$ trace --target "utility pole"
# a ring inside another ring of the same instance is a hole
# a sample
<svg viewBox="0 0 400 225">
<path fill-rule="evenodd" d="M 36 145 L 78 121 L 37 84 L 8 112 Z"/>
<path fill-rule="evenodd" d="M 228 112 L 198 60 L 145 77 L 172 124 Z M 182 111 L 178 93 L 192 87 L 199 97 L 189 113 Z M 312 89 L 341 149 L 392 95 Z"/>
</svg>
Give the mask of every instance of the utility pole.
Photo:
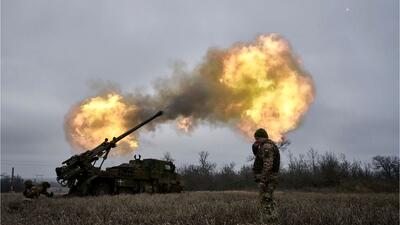
<svg viewBox="0 0 400 225">
<path fill-rule="evenodd" d="M 10 191 L 13 192 L 14 192 L 14 167 L 12 167 L 11 178 Z"/>
</svg>

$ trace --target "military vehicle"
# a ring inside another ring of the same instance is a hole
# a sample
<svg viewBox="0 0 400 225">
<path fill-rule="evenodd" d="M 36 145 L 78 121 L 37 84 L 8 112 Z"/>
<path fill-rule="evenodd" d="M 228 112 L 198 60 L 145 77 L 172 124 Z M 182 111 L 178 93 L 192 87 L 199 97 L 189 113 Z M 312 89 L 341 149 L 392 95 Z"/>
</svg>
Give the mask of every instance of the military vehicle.
<svg viewBox="0 0 400 225">
<path fill-rule="evenodd" d="M 81 196 L 125 193 L 142 193 L 140 192 L 155 193 L 182 192 L 182 186 L 180 177 L 175 170 L 175 165 L 171 162 L 153 159 L 144 159 L 142 160 L 140 156 L 126 163 L 103 170 L 101 168 L 109 153 L 116 146 L 117 142 L 164 113 L 160 110 L 154 115 L 136 126 L 117 137 L 115 137 L 110 141 L 106 138 L 104 142 L 92 150 L 87 151 L 78 155 L 75 155 L 63 162 L 64 165 L 56 168 L 57 180 L 62 186 L 70 188 L 68 195 Z M 96 166 L 96 163 L 101 160 L 100 166 Z"/>
<path fill-rule="evenodd" d="M 135 159 L 130 161 L 127 163 L 112 167 L 106 169 L 106 173 L 112 178 L 109 181 L 107 176 L 102 179 L 112 185 L 106 185 L 105 189 L 101 189 L 97 188 L 96 190 L 103 192 L 122 193 L 139 193 L 143 192 L 152 193 L 161 193 L 180 192 L 182 191 L 182 187 L 179 175 L 175 171 L 175 166 L 172 162 L 154 159 L 147 159 L 141 160 L 140 156 L 137 158 L 135 154 Z M 113 187 L 113 190 L 108 190 L 109 187 Z"/>
</svg>

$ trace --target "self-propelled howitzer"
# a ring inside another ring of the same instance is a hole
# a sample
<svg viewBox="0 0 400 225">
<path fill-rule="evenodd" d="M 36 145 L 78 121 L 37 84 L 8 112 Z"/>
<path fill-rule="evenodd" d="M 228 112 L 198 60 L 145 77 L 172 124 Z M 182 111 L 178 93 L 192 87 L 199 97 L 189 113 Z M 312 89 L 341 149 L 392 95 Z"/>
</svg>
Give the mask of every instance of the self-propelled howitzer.
<svg viewBox="0 0 400 225">
<path fill-rule="evenodd" d="M 159 111 L 154 115 L 136 126 L 117 137 L 115 137 L 110 141 L 107 139 L 93 150 L 89 150 L 81 154 L 73 156 L 66 161 L 62 162 L 63 166 L 56 168 L 57 180 L 62 186 L 65 186 L 70 188 L 69 194 L 81 195 L 113 193 L 113 189 L 114 187 L 112 183 L 118 182 L 112 175 L 101 169 L 102 166 L 112 148 L 116 147 L 116 143 L 141 127 L 163 114 L 163 112 Z M 96 166 L 96 163 L 101 160 L 100 166 Z"/>
</svg>

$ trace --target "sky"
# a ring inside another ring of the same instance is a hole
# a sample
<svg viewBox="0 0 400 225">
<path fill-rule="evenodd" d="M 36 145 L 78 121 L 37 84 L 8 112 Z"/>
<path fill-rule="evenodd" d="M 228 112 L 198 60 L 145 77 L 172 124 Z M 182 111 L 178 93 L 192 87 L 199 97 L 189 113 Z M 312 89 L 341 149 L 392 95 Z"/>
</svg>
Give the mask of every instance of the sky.
<svg viewBox="0 0 400 225">
<path fill-rule="evenodd" d="M 68 1 L 40 0 L 2 0 L 1 5 L 1 173 L 10 174 L 12 166 L 21 177 L 55 177 L 54 169 L 74 153 L 66 140 L 63 127 L 65 115 L 74 104 L 97 93 L 91 87 L 92 82 L 112 82 L 118 84 L 124 94 L 138 89 L 149 94 L 157 79 L 170 77 L 174 63 L 183 61 L 189 69 L 200 63 L 209 48 L 214 47 L 229 48 L 233 43 L 253 41 L 259 34 L 278 33 L 290 42 L 294 52 L 301 58 L 304 68 L 313 78 L 316 90 L 315 100 L 298 129 L 287 134 L 291 141 L 290 150 L 294 155 L 305 154 L 311 147 L 320 152 L 331 151 L 339 154 L 344 153 L 349 160 L 369 161 L 374 155 L 398 155 L 399 147 L 399 2 L 395 0 L 279 1 L 188 1 L 184 0 L 156 1 L 149 0 L 137 1 L 74 0 Z M 178 166 L 197 163 L 199 151 L 209 151 L 211 160 L 221 166 L 234 161 L 236 168 L 248 163 L 248 157 L 251 153 L 251 143 L 237 132 L 227 127 L 213 127 L 202 125 L 189 135 L 178 133 L 172 124 L 164 124 L 154 132 L 140 133 L 138 153 L 145 157 L 161 158 L 165 152 L 170 152 Z M 132 159 L 133 155 L 108 159 L 107 166 L 120 164 Z"/>
</svg>

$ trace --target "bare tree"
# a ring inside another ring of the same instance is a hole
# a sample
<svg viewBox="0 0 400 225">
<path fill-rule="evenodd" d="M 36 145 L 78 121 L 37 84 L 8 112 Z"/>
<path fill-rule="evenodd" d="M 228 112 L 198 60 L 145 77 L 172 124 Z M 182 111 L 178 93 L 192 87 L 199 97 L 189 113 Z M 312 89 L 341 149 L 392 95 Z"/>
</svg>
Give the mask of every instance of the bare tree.
<svg viewBox="0 0 400 225">
<path fill-rule="evenodd" d="M 199 151 L 199 155 L 200 171 L 204 174 L 212 174 L 216 167 L 216 164 L 209 161 L 208 162 L 209 153 L 206 151 L 201 151 L 200 153 Z"/>
<path fill-rule="evenodd" d="M 318 156 L 318 152 L 312 148 L 311 147 L 307 154 L 310 162 L 313 174 L 315 177 L 317 170 L 317 164 Z"/>
<path fill-rule="evenodd" d="M 235 175 L 235 172 L 234 168 L 236 164 L 234 162 L 230 162 L 232 163 L 226 164 L 221 168 L 221 169 L 220 173 L 224 175 L 228 175 L 233 176 Z"/>
<path fill-rule="evenodd" d="M 170 152 L 165 152 L 163 158 L 163 160 L 170 162 L 174 162 L 175 161 L 172 157 Z"/>
<path fill-rule="evenodd" d="M 341 177 L 345 177 L 349 176 L 349 172 L 351 168 L 351 164 L 346 158 L 344 154 L 343 153 L 339 155 L 340 160 L 339 164 L 340 170 L 340 175 Z"/>
<path fill-rule="evenodd" d="M 372 168 L 371 164 L 367 162 L 364 162 L 363 165 L 363 172 L 365 177 L 370 177 L 372 176 L 372 172 L 371 168 Z"/>
<path fill-rule="evenodd" d="M 372 162 L 375 169 L 380 170 L 383 175 L 388 179 L 397 178 L 398 180 L 399 176 L 399 158 L 394 156 L 376 156 L 374 157 L 373 158 L 373 162 Z"/>
</svg>

